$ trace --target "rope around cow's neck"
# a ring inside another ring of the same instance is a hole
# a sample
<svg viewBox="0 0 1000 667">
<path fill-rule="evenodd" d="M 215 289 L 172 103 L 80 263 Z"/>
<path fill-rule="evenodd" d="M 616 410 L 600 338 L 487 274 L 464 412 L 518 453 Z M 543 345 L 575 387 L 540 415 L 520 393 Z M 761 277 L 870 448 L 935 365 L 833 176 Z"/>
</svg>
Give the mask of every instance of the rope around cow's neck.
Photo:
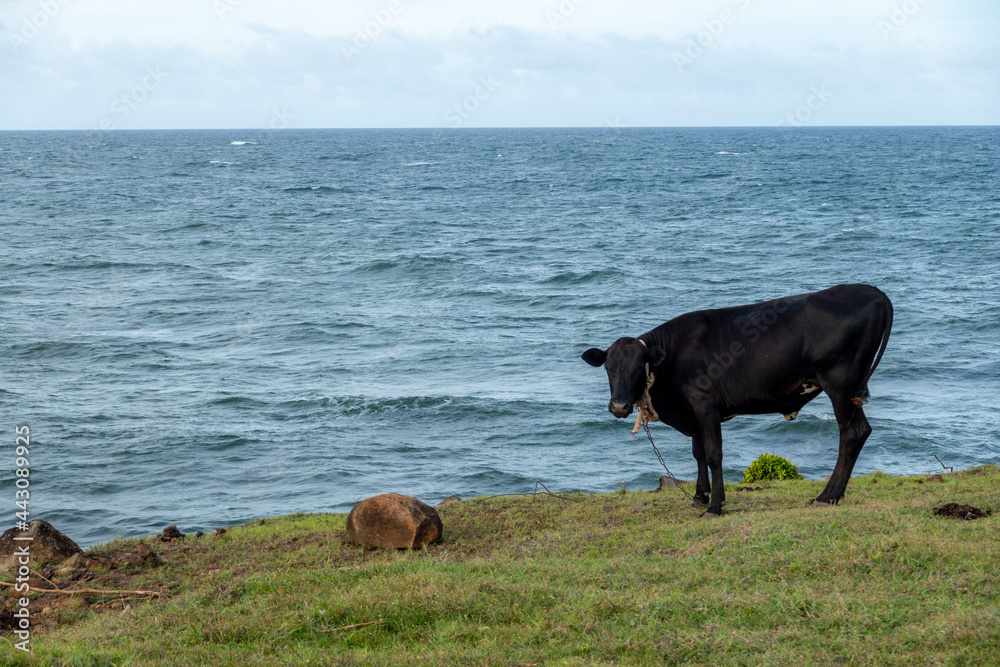
<svg viewBox="0 0 1000 667">
<path fill-rule="evenodd" d="M 649 422 L 653 422 L 658 421 L 659 417 L 652 405 L 651 397 L 649 392 L 655 381 L 655 375 L 650 371 L 649 364 L 645 363 L 646 386 L 643 395 L 634 405 L 638 410 L 637 418 L 634 427 L 631 432 L 633 436 L 642 428 L 647 428 Z M 646 344 L 642 339 L 638 339 L 641 344 L 646 348 Z"/>
</svg>

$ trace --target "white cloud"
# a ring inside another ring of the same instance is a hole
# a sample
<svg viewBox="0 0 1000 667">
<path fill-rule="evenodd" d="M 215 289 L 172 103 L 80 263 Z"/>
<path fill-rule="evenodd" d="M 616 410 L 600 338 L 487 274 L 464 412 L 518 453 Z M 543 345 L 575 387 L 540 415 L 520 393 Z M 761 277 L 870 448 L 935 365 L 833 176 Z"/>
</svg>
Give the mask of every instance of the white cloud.
<svg viewBox="0 0 1000 667">
<path fill-rule="evenodd" d="M 715 0 L 711 2 L 608 2 L 604 0 L 516 0 L 506 3 L 474 3 L 445 0 L 334 2 L 240 0 L 182 0 L 154 5 L 113 0 L 13 0 L 0 4 L 0 95 L 0 128 L 93 128 L 110 115 L 119 127 L 265 127 L 277 106 L 294 113 L 296 127 L 405 126 L 448 126 L 447 111 L 474 95 L 481 76 L 504 82 L 463 121 L 463 125 L 603 125 L 612 119 L 634 125 L 771 124 L 803 103 L 813 86 L 826 85 L 834 96 L 809 118 L 811 124 L 999 123 L 996 29 L 1000 8 L 981 0 L 805 3 L 800 0 Z M 150 66 L 167 73 L 161 85 L 136 95 L 143 98 L 125 118 L 117 118 L 111 106 L 139 89 Z M 22 36 L 24 26 L 52 6 L 57 7 L 29 39 Z M 358 38 L 367 28 L 372 38 Z"/>
</svg>

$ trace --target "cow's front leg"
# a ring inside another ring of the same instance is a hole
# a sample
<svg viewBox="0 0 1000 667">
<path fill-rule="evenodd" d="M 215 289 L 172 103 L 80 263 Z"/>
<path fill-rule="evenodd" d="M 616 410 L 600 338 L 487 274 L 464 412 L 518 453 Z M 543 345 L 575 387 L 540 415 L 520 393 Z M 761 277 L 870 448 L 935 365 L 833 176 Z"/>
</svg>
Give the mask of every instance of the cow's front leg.
<svg viewBox="0 0 1000 667">
<path fill-rule="evenodd" d="M 698 469 L 696 487 L 696 492 L 692 502 L 692 506 L 708 506 L 710 499 L 711 487 L 708 476 L 708 470 L 705 451 L 702 437 L 699 433 L 692 438 L 692 451 L 697 463 Z"/>
<path fill-rule="evenodd" d="M 725 496 L 722 467 L 723 456 L 722 451 L 721 420 L 716 412 L 712 411 L 699 415 L 699 420 L 707 467 L 711 472 L 711 490 L 709 507 L 702 517 L 721 517 L 722 507 L 725 501 Z"/>
</svg>

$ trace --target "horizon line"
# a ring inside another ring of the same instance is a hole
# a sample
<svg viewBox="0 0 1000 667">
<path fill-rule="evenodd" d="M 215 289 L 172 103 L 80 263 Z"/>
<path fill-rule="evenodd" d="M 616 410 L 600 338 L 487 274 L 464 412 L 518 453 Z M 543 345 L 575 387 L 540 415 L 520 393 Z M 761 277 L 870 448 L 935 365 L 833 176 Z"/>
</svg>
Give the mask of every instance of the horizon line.
<svg viewBox="0 0 1000 667">
<path fill-rule="evenodd" d="M 408 126 L 319 126 L 274 128 L 264 127 L 163 127 L 102 129 L 98 128 L 44 128 L 22 129 L 0 129 L 0 133 L 29 132 L 81 132 L 118 133 L 156 131 L 174 132 L 191 131 L 273 132 L 302 131 L 352 131 L 361 130 L 384 131 L 388 130 L 401 131 L 459 132 L 481 130 L 617 130 L 640 129 L 797 129 L 858 129 L 881 128 L 999 128 L 1000 124 L 970 124 L 931 124 L 805 125 L 780 124 L 752 125 L 586 125 L 580 126 L 538 125 L 480 126 L 458 127 Z"/>
</svg>

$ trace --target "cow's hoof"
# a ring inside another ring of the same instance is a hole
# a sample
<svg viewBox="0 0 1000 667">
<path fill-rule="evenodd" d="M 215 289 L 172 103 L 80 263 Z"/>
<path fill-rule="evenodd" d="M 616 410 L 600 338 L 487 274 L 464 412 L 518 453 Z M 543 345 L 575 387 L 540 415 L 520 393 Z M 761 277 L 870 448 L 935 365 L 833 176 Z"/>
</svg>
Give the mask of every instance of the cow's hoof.
<svg viewBox="0 0 1000 667">
<path fill-rule="evenodd" d="M 718 518 L 722 516 L 720 515 L 722 514 L 709 511 L 706 511 L 700 515 L 702 519 L 703 518 L 709 519 L 712 518 Z"/>
<path fill-rule="evenodd" d="M 826 501 L 822 501 L 818 499 L 813 499 L 815 500 L 810 501 L 809 506 L 816 508 L 828 507 L 832 507 L 836 504 L 831 502 Z"/>
<path fill-rule="evenodd" d="M 696 497 L 691 500 L 690 507 L 705 507 L 709 504 L 707 499 L 703 501 Z"/>
</svg>

